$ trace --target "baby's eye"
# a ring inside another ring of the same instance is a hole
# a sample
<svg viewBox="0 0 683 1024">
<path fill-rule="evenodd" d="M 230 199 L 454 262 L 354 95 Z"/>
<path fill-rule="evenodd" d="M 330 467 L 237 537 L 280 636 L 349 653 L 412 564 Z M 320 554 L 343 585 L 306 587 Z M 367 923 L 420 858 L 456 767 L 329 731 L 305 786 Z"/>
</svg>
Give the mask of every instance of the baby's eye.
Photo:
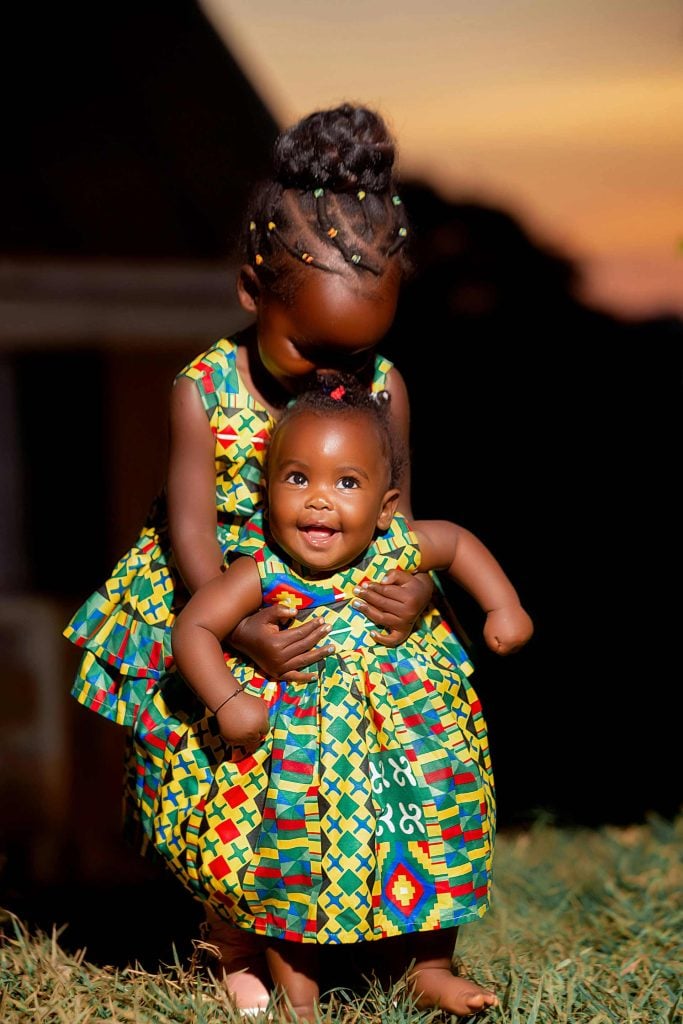
<svg viewBox="0 0 683 1024">
<path fill-rule="evenodd" d="M 297 486 L 304 486 L 307 482 L 307 478 L 302 472 L 298 471 L 293 471 L 285 478 L 285 482 L 293 484 Z"/>
<path fill-rule="evenodd" d="M 359 487 L 359 482 L 356 477 L 348 476 L 344 476 L 338 481 L 338 486 L 342 489 L 353 489 Z"/>
</svg>

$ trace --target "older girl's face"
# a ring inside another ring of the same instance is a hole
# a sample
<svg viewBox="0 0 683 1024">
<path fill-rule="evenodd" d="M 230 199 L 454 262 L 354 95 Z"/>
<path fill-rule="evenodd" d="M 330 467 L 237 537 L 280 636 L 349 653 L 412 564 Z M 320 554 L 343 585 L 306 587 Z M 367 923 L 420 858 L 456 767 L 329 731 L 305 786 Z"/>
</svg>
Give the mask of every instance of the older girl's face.
<svg viewBox="0 0 683 1024">
<path fill-rule="evenodd" d="M 253 300 L 259 357 L 266 371 L 287 391 L 297 392 L 314 372 L 340 371 L 361 375 L 371 361 L 376 347 L 391 325 L 395 315 L 400 283 L 400 271 L 394 265 L 378 279 L 360 279 L 353 275 L 330 273 L 311 268 L 302 273 L 302 280 L 292 299 L 286 301 L 260 285 Z"/>
</svg>

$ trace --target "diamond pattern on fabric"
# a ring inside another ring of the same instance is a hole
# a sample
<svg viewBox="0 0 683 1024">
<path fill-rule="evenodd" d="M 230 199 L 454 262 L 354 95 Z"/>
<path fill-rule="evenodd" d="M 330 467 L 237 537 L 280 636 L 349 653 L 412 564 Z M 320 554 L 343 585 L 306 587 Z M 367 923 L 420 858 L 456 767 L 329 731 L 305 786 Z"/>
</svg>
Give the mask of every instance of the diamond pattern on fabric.
<svg viewBox="0 0 683 1024">
<path fill-rule="evenodd" d="M 419 555 L 406 524 L 399 516 L 382 540 L 383 552 L 313 585 L 295 575 L 264 541 L 258 514 L 246 532 L 249 538 L 262 537 L 254 555 L 262 581 L 264 603 L 277 603 L 285 579 L 288 592 L 310 596 L 311 603 L 299 603 L 298 622 L 314 613 L 334 625 L 336 653 L 325 660 L 316 681 L 285 683 L 263 680 L 250 667 L 230 662 L 239 680 L 268 703 L 271 731 L 253 757 L 237 763 L 216 735 L 213 717 L 189 719 L 174 730 L 178 742 L 165 745 L 154 814 L 155 844 L 188 888 L 234 924 L 258 933 L 303 942 L 345 943 L 458 925 L 482 915 L 488 904 L 494 821 L 493 789 L 484 722 L 471 713 L 476 697 L 465 674 L 452 666 L 448 672 L 429 658 L 415 638 L 393 650 L 372 643 L 351 601 L 358 579 L 380 579 L 389 565 L 419 565 Z"/>
<path fill-rule="evenodd" d="M 84 652 L 72 692 L 83 705 L 130 729 L 125 780 L 126 832 L 143 850 L 153 844 L 192 892 L 243 928 L 302 941 L 355 941 L 416 927 L 440 927 L 484 912 L 487 897 L 494 815 L 490 762 L 481 707 L 467 679 L 473 668 L 436 604 L 422 617 L 409 644 L 397 651 L 385 650 L 367 637 L 367 620 L 339 598 L 365 579 L 378 579 L 394 565 L 413 570 L 419 566 L 419 552 L 403 527 L 379 537 L 351 574 L 318 591 L 318 582 L 293 578 L 285 565 L 263 559 L 264 577 L 273 580 L 271 600 L 296 600 L 300 622 L 313 612 L 333 625 L 330 637 L 337 649 L 314 684 L 282 684 L 261 679 L 253 666 L 230 662 L 237 679 L 268 702 L 272 728 L 266 744 L 253 757 L 238 762 L 217 734 L 215 721 L 194 699 L 173 668 L 169 631 L 187 596 L 170 551 L 164 495 L 159 496 L 137 541 L 118 563 L 109 580 L 76 611 L 64 634 Z M 273 421 L 247 390 L 237 371 L 237 343 L 223 338 L 181 371 L 197 385 L 215 441 L 217 540 L 226 557 L 238 552 L 255 554 L 264 544 L 262 521 L 252 513 L 261 505 L 264 460 Z M 385 803 L 368 782 L 394 770 L 383 755 L 411 764 L 420 793 L 420 818 L 428 839 L 419 847 L 438 886 L 431 913 L 400 924 L 389 915 L 383 888 L 389 852 L 398 841 L 388 824 L 417 822 L 411 802 Z M 391 363 L 377 355 L 372 391 L 384 390 Z M 349 877 L 356 878 L 356 892 L 347 893 Z M 383 827 L 389 847 L 377 834 Z"/>
</svg>

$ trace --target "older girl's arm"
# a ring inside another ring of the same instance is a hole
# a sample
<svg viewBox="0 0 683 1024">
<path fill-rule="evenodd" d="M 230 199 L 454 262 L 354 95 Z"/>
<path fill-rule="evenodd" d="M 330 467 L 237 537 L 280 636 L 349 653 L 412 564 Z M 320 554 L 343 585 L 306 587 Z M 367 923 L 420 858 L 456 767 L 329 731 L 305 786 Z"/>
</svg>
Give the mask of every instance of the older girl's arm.
<svg viewBox="0 0 683 1024">
<path fill-rule="evenodd" d="M 215 488 L 214 438 L 197 388 L 193 380 L 180 378 L 171 391 L 169 429 L 169 457 L 167 477 L 167 490 L 169 533 L 175 560 L 185 584 L 191 593 L 222 572 L 223 557 L 216 535 L 217 522 Z"/>
</svg>

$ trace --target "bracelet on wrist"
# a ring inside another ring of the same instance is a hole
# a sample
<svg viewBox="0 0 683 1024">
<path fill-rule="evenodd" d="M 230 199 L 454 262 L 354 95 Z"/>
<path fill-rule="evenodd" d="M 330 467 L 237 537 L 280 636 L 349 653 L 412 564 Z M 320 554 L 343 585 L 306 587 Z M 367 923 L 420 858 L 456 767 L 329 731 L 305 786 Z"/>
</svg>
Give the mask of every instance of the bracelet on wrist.
<svg viewBox="0 0 683 1024">
<path fill-rule="evenodd" d="M 242 683 L 242 685 L 238 685 L 237 689 L 235 690 L 227 697 L 213 710 L 212 709 L 212 714 L 216 715 L 221 708 L 231 700 L 238 695 L 244 691 L 245 687 Z"/>
</svg>

